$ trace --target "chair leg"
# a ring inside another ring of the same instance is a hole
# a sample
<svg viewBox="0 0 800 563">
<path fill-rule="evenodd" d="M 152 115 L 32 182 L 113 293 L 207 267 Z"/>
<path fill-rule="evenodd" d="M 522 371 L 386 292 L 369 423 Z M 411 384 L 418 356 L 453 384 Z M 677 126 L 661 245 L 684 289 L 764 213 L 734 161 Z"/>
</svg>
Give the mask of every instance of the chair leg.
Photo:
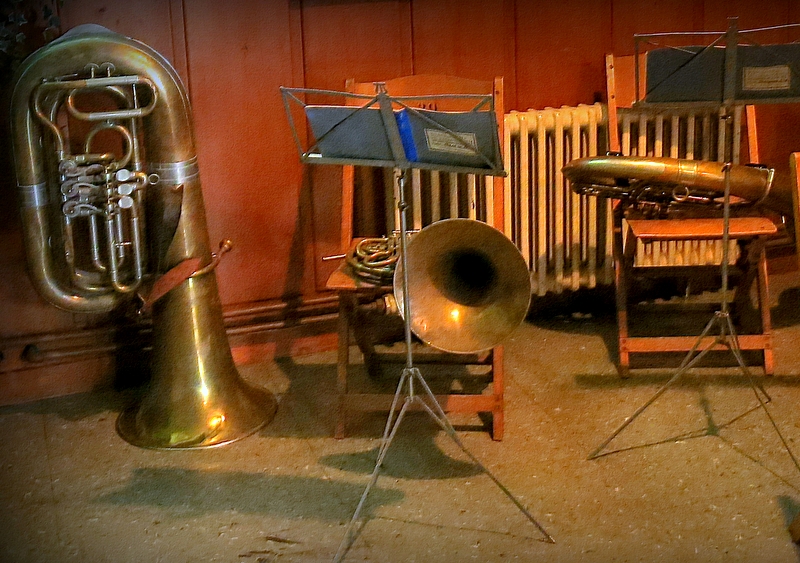
<svg viewBox="0 0 800 563">
<path fill-rule="evenodd" d="M 772 347 L 772 330 L 766 254 L 764 240 L 757 239 L 749 242 L 743 249 L 740 267 L 744 268 L 745 274 L 735 290 L 733 299 L 736 310 L 743 311 L 749 304 L 752 286 L 756 282 L 757 292 L 757 307 L 760 314 L 760 334 L 765 338 L 762 350 L 764 374 L 769 376 L 774 374 L 774 357 Z"/>
<path fill-rule="evenodd" d="M 504 356 L 503 346 L 499 345 L 492 349 L 492 384 L 494 403 L 492 414 L 492 427 L 491 431 L 492 439 L 496 441 L 502 441 L 504 432 Z"/>
<path fill-rule="evenodd" d="M 762 333 L 767 340 L 763 351 L 765 375 L 770 376 L 774 374 L 774 359 L 772 347 L 772 331 L 769 286 L 766 253 L 763 243 L 760 247 L 757 266 L 758 302 L 761 315 Z"/>
<path fill-rule="evenodd" d="M 346 414 L 346 397 L 348 390 L 348 384 L 347 380 L 349 361 L 350 333 L 350 318 L 353 308 L 353 298 L 350 294 L 339 293 L 338 339 L 337 374 L 337 397 L 336 420 L 334 436 L 337 440 L 345 437 Z"/>
<path fill-rule="evenodd" d="M 627 349 L 627 340 L 629 336 L 628 319 L 628 295 L 627 288 L 629 269 L 627 257 L 623 248 L 623 228 L 621 210 L 614 210 L 613 253 L 615 276 L 615 291 L 618 333 L 618 351 L 619 357 L 618 372 L 621 377 L 625 378 L 629 377 L 630 363 L 630 355 Z M 628 240 L 629 246 L 635 245 L 635 240 Z"/>
</svg>

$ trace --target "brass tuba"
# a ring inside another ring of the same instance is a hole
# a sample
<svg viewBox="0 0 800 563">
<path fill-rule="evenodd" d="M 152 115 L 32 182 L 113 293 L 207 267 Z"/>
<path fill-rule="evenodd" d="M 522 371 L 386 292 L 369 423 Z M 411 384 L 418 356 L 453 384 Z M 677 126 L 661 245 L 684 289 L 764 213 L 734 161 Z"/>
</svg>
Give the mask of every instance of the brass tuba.
<svg viewBox="0 0 800 563">
<path fill-rule="evenodd" d="M 150 386 L 140 403 L 120 414 L 116 429 L 127 442 L 142 447 L 165 449 L 213 447 L 248 436 L 270 422 L 278 405 L 272 393 L 251 387 L 241 379 L 234 364 L 223 323 L 222 308 L 213 270 L 220 258 L 210 252 L 189 100 L 176 71 L 162 56 L 144 44 L 92 24 L 77 27 L 30 56 L 19 71 L 11 102 L 11 130 L 24 240 L 30 276 L 38 293 L 52 305 L 76 313 L 106 313 L 129 305 L 149 287 L 161 287 L 161 296 L 151 304 L 153 331 Z"/>
</svg>

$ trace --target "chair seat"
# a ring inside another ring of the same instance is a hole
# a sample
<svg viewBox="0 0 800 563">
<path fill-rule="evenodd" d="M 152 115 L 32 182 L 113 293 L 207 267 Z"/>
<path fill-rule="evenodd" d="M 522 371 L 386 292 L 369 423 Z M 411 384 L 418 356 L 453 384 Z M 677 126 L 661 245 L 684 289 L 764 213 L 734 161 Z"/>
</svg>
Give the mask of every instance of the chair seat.
<svg viewBox="0 0 800 563">
<path fill-rule="evenodd" d="M 720 218 L 688 218 L 675 220 L 671 219 L 628 219 L 627 222 L 636 238 L 644 242 L 676 240 L 715 240 L 723 238 L 724 221 Z M 766 217 L 734 217 L 729 220 L 729 235 L 731 239 L 743 239 L 776 234 L 778 230 L 773 221 Z"/>
<path fill-rule="evenodd" d="M 376 285 L 354 274 L 352 270 L 347 263 L 343 261 L 338 268 L 331 273 L 326 283 L 327 290 L 351 292 L 385 292 L 392 291 L 392 286 L 388 284 L 386 285 Z"/>
<path fill-rule="evenodd" d="M 714 337 L 707 337 L 700 343 L 695 335 L 677 336 L 633 336 L 630 332 L 628 295 L 633 276 L 635 251 L 636 244 L 672 241 L 719 240 L 723 238 L 724 221 L 720 218 L 645 219 L 633 218 L 626 219 L 629 229 L 624 253 L 622 249 L 622 211 L 618 210 L 616 215 L 615 254 L 617 276 L 616 285 L 617 299 L 619 358 L 619 372 L 624 378 L 629 374 L 631 354 L 670 352 L 685 352 L 695 349 L 702 349 L 714 343 Z M 737 263 L 743 269 L 734 293 L 733 304 L 741 306 L 749 299 L 749 290 L 754 280 L 758 284 L 757 299 L 761 328 L 756 334 L 738 334 L 738 345 L 743 350 L 761 351 L 765 376 L 774 373 L 771 321 L 769 307 L 769 290 L 764 247 L 765 241 L 778 233 L 778 228 L 770 218 L 762 216 L 749 217 L 734 217 L 729 219 L 729 237 L 752 247 Z M 715 270 L 718 266 L 677 266 L 679 267 L 637 268 L 668 276 L 678 271 L 690 272 L 702 268 Z M 722 345 L 713 349 L 725 349 Z"/>
</svg>

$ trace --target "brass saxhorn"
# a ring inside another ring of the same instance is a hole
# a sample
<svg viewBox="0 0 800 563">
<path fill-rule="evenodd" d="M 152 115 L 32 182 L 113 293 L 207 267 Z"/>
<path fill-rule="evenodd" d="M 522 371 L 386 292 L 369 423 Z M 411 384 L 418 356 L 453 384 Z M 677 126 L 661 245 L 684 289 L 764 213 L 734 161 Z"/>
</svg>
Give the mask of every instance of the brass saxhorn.
<svg viewBox="0 0 800 563">
<path fill-rule="evenodd" d="M 606 155 L 572 160 L 562 170 L 576 193 L 622 199 L 634 205 L 663 214 L 677 206 L 694 204 L 698 205 L 721 206 L 726 180 L 725 164 L 717 162 L 669 158 Z M 760 206 L 787 216 L 793 216 L 793 203 L 790 181 L 770 168 L 746 165 L 730 165 L 730 194 L 743 200 L 743 204 Z"/>
<path fill-rule="evenodd" d="M 408 291 L 411 315 L 410 326 L 415 335 L 432 347 L 455 353 L 469 353 L 487 350 L 497 345 L 517 328 L 527 315 L 531 297 L 530 275 L 522 254 L 503 233 L 485 223 L 475 220 L 454 218 L 435 222 L 411 236 L 407 245 Z M 403 303 L 403 264 L 399 262 L 394 274 L 393 290 L 396 303 Z"/>
<path fill-rule="evenodd" d="M 24 240 L 31 279 L 39 294 L 53 305 L 75 313 L 102 313 L 129 305 L 146 286 L 169 280 L 163 296 L 151 304 L 153 331 L 150 387 L 139 405 L 124 411 L 117 420 L 118 434 L 134 445 L 152 448 L 200 448 L 224 444 L 250 435 L 273 419 L 277 404 L 273 394 L 247 385 L 236 371 L 227 339 L 208 238 L 189 100 L 178 74 L 162 56 L 144 44 L 95 25 L 78 26 L 30 56 L 22 65 L 13 91 L 11 125 Z M 81 145 L 77 132 L 86 131 Z"/>
</svg>

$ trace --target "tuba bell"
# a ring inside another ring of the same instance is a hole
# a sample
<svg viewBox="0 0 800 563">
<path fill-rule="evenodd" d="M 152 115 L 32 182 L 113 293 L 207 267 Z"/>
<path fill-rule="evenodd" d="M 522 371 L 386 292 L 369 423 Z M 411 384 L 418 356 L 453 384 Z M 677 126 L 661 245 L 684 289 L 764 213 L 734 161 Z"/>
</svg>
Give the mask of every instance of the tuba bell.
<svg viewBox="0 0 800 563">
<path fill-rule="evenodd" d="M 248 436 L 272 421 L 277 404 L 273 394 L 247 385 L 236 371 L 225 331 L 214 269 L 220 257 L 210 252 L 189 100 L 177 73 L 165 58 L 146 45 L 96 25 L 78 26 L 30 56 L 22 65 L 13 92 L 11 110 L 12 141 L 25 249 L 30 277 L 38 293 L 52 305 L 74 313 L 106 313 L 130 306 L 149 287 L 161 286 L 159 299 L 148 302 L 153 328 L 150 386 L 139 404 L 123 411 L 116 422 L 119 435 L 134 446 L 163 449 L 200 448 L 220 445 Z"/>
<path fill-rule="evenodd" d="M 393 295 L 396 303 L 403 303 L 404 291 L 408 292 L 411 315 L 410 326 L 414 334 L 428 345 L 447 352 L 460 353 L 482 352 L 499 344 L 521 324 L 527 314 L 531 297 L 530 275 L 522 254 L 503 233 L 485 223 L 471 219 L 453 218 L 435 222 L 411 236 L 407 246 L 408 286 L 404 288 L 404 265 L 398 261 L 393 277 Z"/>
</svg>

